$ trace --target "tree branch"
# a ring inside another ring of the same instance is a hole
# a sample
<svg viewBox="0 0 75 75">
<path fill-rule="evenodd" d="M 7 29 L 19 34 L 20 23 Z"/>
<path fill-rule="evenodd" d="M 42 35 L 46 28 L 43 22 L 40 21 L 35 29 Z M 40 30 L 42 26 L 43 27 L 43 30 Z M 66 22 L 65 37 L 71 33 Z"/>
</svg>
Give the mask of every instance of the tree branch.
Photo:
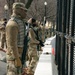
<svg viewBox="0 0 75 75">
<path fill-rule="evenodd" d="M 28 2 L 27 2 L 25 7 L 28 9 L 30 6 L 33 0 L 28 0 Z"/>
</svg>

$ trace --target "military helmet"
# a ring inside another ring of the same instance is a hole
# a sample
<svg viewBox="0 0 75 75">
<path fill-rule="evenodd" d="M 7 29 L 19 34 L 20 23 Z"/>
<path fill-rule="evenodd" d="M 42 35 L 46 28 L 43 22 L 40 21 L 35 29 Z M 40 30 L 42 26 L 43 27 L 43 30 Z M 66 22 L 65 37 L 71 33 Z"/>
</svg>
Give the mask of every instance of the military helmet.
<svg viewBox="0 0 75 75">
<path fill-rule="evenodd" d="M 25 8 L 25 4 L 20 2 L 15 2 L 17 3 L 13 3 L 13 7 L 11 8 L 15 9 L 20 8 L 25 10 L 26 12 L 27 10 L 27 8 Z"/>
</svg>

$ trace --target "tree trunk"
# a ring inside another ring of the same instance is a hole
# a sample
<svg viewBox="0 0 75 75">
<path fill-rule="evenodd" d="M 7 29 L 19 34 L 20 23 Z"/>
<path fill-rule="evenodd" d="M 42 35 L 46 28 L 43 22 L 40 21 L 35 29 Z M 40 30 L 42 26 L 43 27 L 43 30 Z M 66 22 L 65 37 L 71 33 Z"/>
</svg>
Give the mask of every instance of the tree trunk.
<svg viewBox="0 0 75 75">
<path fill-rule="evenodd" d="M 12 4 L 16 1 L 14 0 L 6 0 L 9 8 L 9 12 L 11 15 L 12 11 Z"/>
<path fill-rule="evenodd" d="M 27 2 L 25 7 L 28 9 L 30 6 L 33 0 L 28 0 L 28 2 Z"/>
<path fill-rule="evenodd" d="M 25 0 L 6 0 L 9 8 L 9 12 L 11 16 L 12 10 L 12 5 L 15 1 L 25 3 Z M 26 4 L 26 5 L 27 10 L 30 6 L 33 0 L 28 0 Z"/>
</svg>

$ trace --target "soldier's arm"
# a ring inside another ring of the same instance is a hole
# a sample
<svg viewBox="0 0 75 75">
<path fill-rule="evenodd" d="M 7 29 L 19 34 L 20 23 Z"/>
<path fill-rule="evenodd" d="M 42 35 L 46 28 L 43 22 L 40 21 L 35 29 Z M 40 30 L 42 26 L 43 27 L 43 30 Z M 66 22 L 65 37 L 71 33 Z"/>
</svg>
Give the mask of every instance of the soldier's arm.
<svg viewBox="0 0 75 75">
<path fill-rule="evenodd" d="M 5 29 L 5 27 L 4 26 L 0 26 L 0 31 L 6 30 Z"/>
<path fill-rule="evenodd" d="M 33 30 L 30 28 L 29 32 L 29 36 L 32 42 L 32 43 L 39 44 L 39 41 L 35 38 L 35 34 Z"/>
<path fill-rule="evenodd" d="M 17 39 L 18 31 L 18 27 L 17 23 L 13 21 L 9 21 L 6 26 L 6 39 L 7 45 L 7 49 L 8 53 L 10 51 L 12 51 L 15 57 L 15 58 L 19 58 L 19 56 L 17 44 Z"/>
</svg>

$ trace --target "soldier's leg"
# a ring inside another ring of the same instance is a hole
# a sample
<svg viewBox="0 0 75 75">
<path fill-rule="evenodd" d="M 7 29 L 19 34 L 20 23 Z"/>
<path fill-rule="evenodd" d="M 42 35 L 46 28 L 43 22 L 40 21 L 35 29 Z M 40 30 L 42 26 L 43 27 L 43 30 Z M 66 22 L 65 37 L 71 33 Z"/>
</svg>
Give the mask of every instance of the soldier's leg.
<svg viewBox="0 0 75 75">
<path fill-rule="evenodd" d="M 23 48 L 22 47 L 18 47 L 18 49 L 20 60 L 22 56 Z M 22 73 L 23 67 L 21 68 L 20 69 L 18 66 L 17 71 L 19 75 Z M 22 64 L 22 66 L 23 66 L 23 65 Z"/>
<path fill-rule="evenodd" d="M 28 71 L 26 71 L 30 74 L 34 75 L 35 68 L 37 63 L 38 58 L 37 54 L 37 50 L 33 50 L 30 55 L 30 59 L 28 67 Z"/>
<path fill-rule="evenodd" d="M 14 62 L 16 61 L 7 61 L 7 75 L 17 75 L 17 69 Z"/>
<path fill-rule="evenodd" d="M 5 35 L 1 33 L 1 48 L 4 48 L 4 44 L 5 38 L 4 40 Z"/>
</svg>

